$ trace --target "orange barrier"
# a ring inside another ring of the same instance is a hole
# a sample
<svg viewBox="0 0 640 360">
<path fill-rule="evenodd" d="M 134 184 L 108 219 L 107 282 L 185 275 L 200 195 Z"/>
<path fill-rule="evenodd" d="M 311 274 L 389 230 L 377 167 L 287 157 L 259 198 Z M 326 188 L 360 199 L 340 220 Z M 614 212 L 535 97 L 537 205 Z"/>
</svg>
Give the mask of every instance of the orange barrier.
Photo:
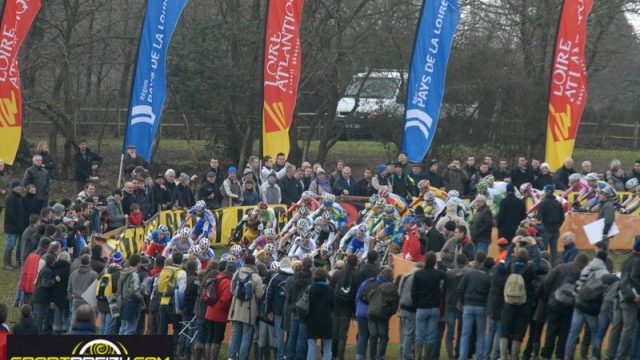
<svg viewBox="0 0 640 360">
<path fill-rule="evenodd" d="M 631 249 L 633 241 L 636 235 L 640 235 L 640 215 L 628 215 L 616 214 L 615 222 L 620 232 L 610 242 L 610 247 L 614 249 Z M 583 229 L 583 226 L 597 220 L 597 214 L 585 213 L 579 213 L 569 212 L 561 229 L 561 233 L 568 231 L 576 233 L 576 244 L 579 249 L 589 249 L 594 247 L 589 242 Z"/>
</svg>

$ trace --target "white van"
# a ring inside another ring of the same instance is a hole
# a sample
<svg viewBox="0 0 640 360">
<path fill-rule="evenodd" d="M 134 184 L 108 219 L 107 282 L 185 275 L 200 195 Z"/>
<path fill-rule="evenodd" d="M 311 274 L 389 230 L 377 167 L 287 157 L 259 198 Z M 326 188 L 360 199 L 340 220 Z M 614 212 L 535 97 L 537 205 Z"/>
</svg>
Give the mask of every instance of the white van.
<svg viewBox="0 0 640 360">
<path fill-rule="evenodd" d="M 355 74 L 344 95 L 339 101 L 337 106 L 335 126 L 338 128 L 344 124 L 348 135 L 354 135 L 358 129 L 362 129 L 370 115 L 382 114 L 401 117 L 404 113 L 404 104 L 406 93 L 406 86 L 408 74 L 406 70 L 370 70 L 366 72 Z M 358 105 L 352 117 L 349 118 L 356 104 L 357 99 Z M 359 137 L 367 137 L 371 134 L 359 133 Z"/>
</svg>

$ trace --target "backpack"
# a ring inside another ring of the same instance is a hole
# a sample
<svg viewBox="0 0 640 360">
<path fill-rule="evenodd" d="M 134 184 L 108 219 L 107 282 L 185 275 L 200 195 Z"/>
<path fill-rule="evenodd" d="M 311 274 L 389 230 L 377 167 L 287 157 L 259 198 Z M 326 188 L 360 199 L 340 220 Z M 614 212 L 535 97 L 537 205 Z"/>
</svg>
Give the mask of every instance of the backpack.
<svg viewBox="0 0 640 360">
<path fill-rule="evenodd" d="M 205 306 L 211 306 L 215 304 L 217 300 L 216 286 L 217 284 L 217 276 L 209 276 L 204 282 L 201 287 L 200 299 Z"/>
<path fill-rule="evenodd" d="M 172 297 L 176 287 L 176 273 L 178 270 L 171 267 L 164 267 L 162 271 L 160 272 L 158 282 L 158 291 L 161 297 Z"/>
<path fill-rule="evenodd" d="M 600 278 L 591 278 L 578 289 L 578 295 L 581 300 L 588 302 L 597 301 L 603 298 L 606 289 L 605 285 Z"/>
<path fill-rule="evenodd" d="M 504 303 L 511 305 L 521 305 L 526 303 L 527 299 L 526 288 L 524 279 L 522 274 L 514 271 L 514 266 L 512 266 L 512 270 L 506 281 L 504 289 Z M 523 272 L 527 269 L 525 268 Z"/>
<path fill-rule="evenodd" d="M 560 304 L 566 306 L 574 306 L 575 302 L 575 283 L 579 275 L 571 271 L 568 267 L 569 266 L 567 263 L 567 269 L 564 275 L 564 279 L 562 284 L 554 291 L 553 295 L 555 300 Z"/>
<path fill-rule="evenodd" d="M 113 295 L 113 291 L 112 274 L 106 273 L 99 279 L 96 289 L 96 299 L 101 300 L 107 301 L 108 297 Z"/>
<path fill-rule="evenodd" d="M 253 297 L 253 287 L 252 276 L 253 272 L 249 272 L 245 277 L 241 279 L 239 272 L 233 281 L 232 288 L 233 294 L 238 300 L 243 301 L 250 301 Z"/>
<path fill-rule="evenodd" d="M 368 317 L 379 319 L 389 319 L 397 310 L 399 298 L 395 284 L 391 282 L 381 284 L 372 290 L 368 297 L 369 297 Z"/>
<path fill-rule="evenodd" d="M 341 279 L 339 283 L 336 283 L 336 287 L 334 290 L 335 301 L 340 304 L 347 305 L 353 305 L 355 296 L 355 275 L 353 272 L 347 271 Z"/>
<path fill-rule="evenodd" d="M 295 308 L 297 311 L 300 318 L 305 319 L 309 315 L 310 303 L 310 297 L 309 293 L 310 291 L 311 285 L 309 285 L 298 300 L 297 300 L 295 304 Z"/>
<path fill-rule="evenodd" d="M 370 301 L 369 297 L 373 290 L 379 286 L 380 282 L 376 281 L 376 277 L 374 277 L 367 280 L 361 285 L 362 289 L 360 297 L 360 301 L 368 305 Z"/>
</svg>

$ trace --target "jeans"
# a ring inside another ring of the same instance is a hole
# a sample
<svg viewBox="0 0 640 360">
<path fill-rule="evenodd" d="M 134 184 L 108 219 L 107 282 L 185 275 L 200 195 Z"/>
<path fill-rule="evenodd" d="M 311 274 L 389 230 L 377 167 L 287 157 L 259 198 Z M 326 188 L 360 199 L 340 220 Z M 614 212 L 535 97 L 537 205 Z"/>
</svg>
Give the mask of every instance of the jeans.
<svg viewBox="0 0 640 360">
<path fill-rule="evenodd" d="M 274 315 L 273 320 L 274 318 L 274 332 L 275 338 L 276 356 L 275 360 L 283 360 L 285 352 L 284 331 L 282 325 L 283 319 L 283 315 Z"/>
<path fill-rule="evenodd" d="M 111 313 L 109 312 L 100 312 L 100 325 L 101 323 L 100 334 L 103 335 L 115 335 L 115 331 L 116 319 L 112 317 Z"/>
<path fill-rule="evenodd" d="M 611 334 L 609 338 L 608 359 L 613 360 L 618 360 L 627 358 L 631 350 L 632 341 L 635 336 L 638 309 L 635 303 L 620 302 L 614 311 L 614 316 L 612 324 Z M 618 332 L 621 336 L 615 336 Z"/>
<path fill-rule="evenodd" d="M 232 334 L 228 349 L 228 358 L 244 360 L 248 360 L 250 348 L 252 343 L 254 327 L 249 324 L 236 321 L 232 321 Z"/>
<path fill-rule="evenodd" d="M 291 316 L 286 349 L 286 358 L 293 360 L 297 359 L 302 360 L 306 358 L 307 349 L 307 337 L 306 324 L 299 321 L 298 313 L 294 311 Z"/>
<path fill-rule="evenodd" d="M 388 332 L 389 334 L 389 324 L 387 320 L 368 319 L 369 339 L 369 349 L 370 359 L 382 360 L 385 356 L 387 346 L 389 339 Z"/>
<path fill-rule="evenodd" d="M 416 316 L 415 312 L 411 312 L 406 310 L 400 309 L 401 333 L 401 338 L 402 360 L 411 360 L 414 354 L 415 332 L 416 320 Z"/>
<path fill-rule="evenodd" d="M 482 252 L 487 255 L 488 255 L 489 247 L 489 242 L 480 241 L 475 243 L 475 253 Z"/>
<path fill-rule="evenodd" d="M 483 350 L 485 338 L 485 331 L 486 307 L 482 306 L 477 306 L 467 305 L 463 307 L 462 333 L 460 349 L 459 360 L 466 360 L 469 352 L 469 344 L 474 325 L 476 328 L 476 345 L 475 349 L 476 355 L 476 359 L 482 360 L 484 356 Z"/>
<path fill-rule="evenodd" d="M 4 261 L 3 265 L 7 266 L 11 265 L 11 254 L 13 249 L 16 245 L 18 242 L 18 240 L 21 235 L 19 234 L 6 234 L 5 241 L 5 248 L 4 257 L 3 261 Z"/>
<path fill-rule="evenodd" d="M 491 317 L 489 318 L 488 327 L 484 348 L 485 352 L 485 359 L 488 360 L 495 359 L 499 358 L 499 343 L 501 335 L 501 322 Z"/>
<path fill-rule="evenodd" d="M 596 333 L 598 325 L 597 316 L 588 315 L 577 309 L 574 309 L 569 333 L 565 348 L 565 357 L 573 358 L 573 355 L 575 348 L 576 343 L 581 330 L 584 323 L 586 321 L 590 328 L 592 333 Z"/>
<path fill-rule="evenodd" d="M 332 350 L 331 346 L 332 344 L 332 339 L 320 339 L 322 346 L 322 360 L 332 360 Z M 317 339 L 307 339 L 308 350 L 306 360 L 315 360 L 317 351 Z"/>
<path fill-rule="evenodd" d="M 275 344 L 274 329 L 272 325 L 270 325 L 263 321 L 259 321 L 257 327 L 257 341 L 258 347 L 262 348 L 266 346 L 272 347 Z"/>
<path fill-rule="evenodd" d="M 66 332 L 69 327 L 69 311 L 68 307 L 60 307 L 56 306 L 54 312 L 53 331 Z"/>
<path fill-rule="evenodd" d="M 552 265 L 556 261 L 557 257 L 557 244 L 559 235 L 559 231 L 550 231 L 544 230 L 542 236 L 541 252 L 542 251 L 546 250 L 550 247 L 551 261 Z"/>
<path fill-rule="evenodd" d="M 604 310 L 606 311 L 601 311 L 598 317 L 598 330 L 593 333 L 592 342 L 592 356 L 597 359 L 600 359 L 602 342 L 606 334 L 607 330 L 613 319 L 613 311 L 609 310 Z"/>
<path fill-rule="evenodd" d="M 438 322 L 440 314 L 439 308 L 424 308 L 422 309 L 417 309 L 416 314 L 416 344 L 429 345 L 433 346 L 436 342 L 438 334 Z"/>
<path fill-rule="evenodd" d="M 367 347 L 369 337 L 368 318 L 357 318 L 358 326 L 357 342 L 356 351 L 356 357 L 364 359 L 366 357 Z"/>
<path fill-rule="evenodd" d="M 45 330 L 45 326 L 49 309 L 49 304 L 33 303 L 33 318 L 34 322 L 38 329 L 38 334 L 43 334 Z"/>
</svg>

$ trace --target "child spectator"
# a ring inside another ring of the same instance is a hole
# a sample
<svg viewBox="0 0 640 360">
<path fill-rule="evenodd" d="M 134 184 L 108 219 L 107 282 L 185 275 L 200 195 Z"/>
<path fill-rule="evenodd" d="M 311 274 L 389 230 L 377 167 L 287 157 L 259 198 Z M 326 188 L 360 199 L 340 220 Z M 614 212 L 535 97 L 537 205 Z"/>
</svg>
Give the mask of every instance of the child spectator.
<svg viewBox="0 0 640 360">
<path fill-rule="evenodd" d="M 132 227 L 138 227 L 143 225 L 143 215 L 140 209 L 140 206 L 136 203 L 132 203 L 130 207 L 130 211 L 128 219 L 129 221 L 129 226 Z"/>
</svg>

